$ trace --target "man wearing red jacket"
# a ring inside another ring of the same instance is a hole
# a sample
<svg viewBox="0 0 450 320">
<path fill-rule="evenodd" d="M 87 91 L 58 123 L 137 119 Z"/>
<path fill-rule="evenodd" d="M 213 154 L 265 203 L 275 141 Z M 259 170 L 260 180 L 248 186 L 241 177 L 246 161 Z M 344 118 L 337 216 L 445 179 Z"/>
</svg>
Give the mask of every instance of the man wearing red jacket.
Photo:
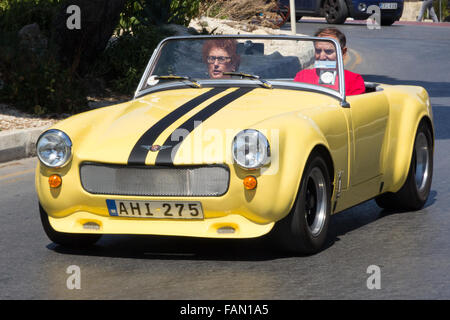
<svg viewBox="0 0 450 320">
<path fill-rule="evenodd" d="M 294 81 L 320 85 L 338 90 L 338 80 L 332 79 L 328 85 L 326 76 L 330 75 L 330 73 L 321 75 L 321 71 L 318 67 L 313 69 L 306 69 L 299 71 L 294 79 Z M 318 41 L 314 43 L 315 49 L 315 55 L 316 65 L 321 63 L 325 64 L 329 61 L 336 61 L 337 55 L 336 56 L 335 46 L 330 42 L 325 41 L 321 42 Z M 347 70 L 344 70 L 345 84 L 345 92 L 346 96 L 361 94 L 365 92 L 365 85 L 362 76 Z M 342 51 L 343 58 L 347 54 L 346 37 L 342 32 L 335 28 L 325 28 L 317 31 L 315 35 L 317 37 L 330 37 L 339 41 Z"/>
</svg>

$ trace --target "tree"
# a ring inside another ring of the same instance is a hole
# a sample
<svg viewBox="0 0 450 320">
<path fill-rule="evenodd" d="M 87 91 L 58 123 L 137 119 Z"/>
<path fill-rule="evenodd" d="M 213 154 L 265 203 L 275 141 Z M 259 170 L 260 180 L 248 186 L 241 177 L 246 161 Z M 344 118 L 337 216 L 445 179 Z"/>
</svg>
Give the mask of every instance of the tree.
<svg viewBox="0 0 450 320">
<path fill-rule="evenodd" d="M 77 72 L 84 73 L 88 70 L 91 63 L 93 63 L 98 55 L 104 51 L 118 23 L 121 11 L 123 10 L 126 0 L 65 0 L 54 21 L 54 26 L 52 34 L 53 42 L 57 45 L 59 54 L 62 61 L 70 66 L 72 73 Z"/>
</svg>

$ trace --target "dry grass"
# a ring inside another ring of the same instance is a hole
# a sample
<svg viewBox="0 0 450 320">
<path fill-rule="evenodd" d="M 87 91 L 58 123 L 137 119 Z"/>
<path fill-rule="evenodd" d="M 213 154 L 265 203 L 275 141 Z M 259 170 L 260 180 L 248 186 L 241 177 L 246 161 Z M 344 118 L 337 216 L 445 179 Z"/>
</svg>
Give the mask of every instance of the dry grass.
<svg viewBox="0 0 450 320">
<path fill-rule="evenodd" d="M 232 20 L 243 22 L 247 22 L 253 24 L 257 24 L 265 27 L 278 28 L 275 21 L 279 18 L 274 11 L 277 9 L 276 0 L 215 0 L 205 4 L 204 13 L 207 16 L 223 19 Z"/>
</svg>

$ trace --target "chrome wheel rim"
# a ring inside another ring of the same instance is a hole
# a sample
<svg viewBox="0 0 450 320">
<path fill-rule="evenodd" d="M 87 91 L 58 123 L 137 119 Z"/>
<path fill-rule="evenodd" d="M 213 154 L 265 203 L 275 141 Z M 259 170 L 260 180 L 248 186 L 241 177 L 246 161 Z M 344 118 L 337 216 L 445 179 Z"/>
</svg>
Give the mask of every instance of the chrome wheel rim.
<svg viewBox="0 0 450 320">
<path fill-rule="evenodd" d="M 421 192 L 425 189 L 429 178 L 430 159 L 429 150 L 429 146 L 428 141 L 426 135 L 421 131 L 417 136 L 416 140 L 415 149 L 415 158 L 414 169 L 415 181 L 418 191 Z"/>
<path fill-rule="evenodd" d="M 306 180 L 305 207 L 305 216 L 308 228 L 312 235 L 315 236 L 319 235 L 323 228 L 326 216 L 327 208 L 327 189 L 325 180 L 324 176 L 322 172 L 319 168 L 315 167 L 312 170 Z"/>
</svg>

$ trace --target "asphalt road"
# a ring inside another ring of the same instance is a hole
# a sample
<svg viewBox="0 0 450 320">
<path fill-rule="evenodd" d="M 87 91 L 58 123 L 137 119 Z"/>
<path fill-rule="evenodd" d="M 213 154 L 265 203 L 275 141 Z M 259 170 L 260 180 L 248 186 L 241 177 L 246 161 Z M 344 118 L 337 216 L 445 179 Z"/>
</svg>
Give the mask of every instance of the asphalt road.
<svg viewBox="0 0 450 320">
<path fill-rule="evenodd" d="M 67 250 L 53 244 L 46 238 L 40 224 L 33 172 L 36 158 L 0 164 L 0 299 L 450 299 L 450 293 L 450 186 L 450 76 L 449 71 L 450 29 L 426 26 L 395 26 L 372 31 L 361 25 L 346 25 L 341 28 L 348 35 L 348 44 L 352 51 L 348 66 L 369 81 L 422 85 L 430 92 L 435 117 L 436 133 L 435 167 L 431 194 L 425 208 L 419 212 L 389 213 L 380 210 L 373 200 L 333 216 L 327 249 L 316 255 L 307 257 L 295 257 L 280 255 L 267 239 L 237 240 L 218 240 L 160 237 L 106 236 L 90 250 Z M 72 274 L 67 273 L 69 266 L 78 266 L 80 273 L 80 288 L 68 289 Z M 298 32 L 312 34 L 316 28 L 326 26 L 319 23 L 302 23 L 297 26 Z M 368 289 L 367 282 L 373 284 L 371 266 L 378 266 L 380 273 L 380 288 Z"/>
</svg>

